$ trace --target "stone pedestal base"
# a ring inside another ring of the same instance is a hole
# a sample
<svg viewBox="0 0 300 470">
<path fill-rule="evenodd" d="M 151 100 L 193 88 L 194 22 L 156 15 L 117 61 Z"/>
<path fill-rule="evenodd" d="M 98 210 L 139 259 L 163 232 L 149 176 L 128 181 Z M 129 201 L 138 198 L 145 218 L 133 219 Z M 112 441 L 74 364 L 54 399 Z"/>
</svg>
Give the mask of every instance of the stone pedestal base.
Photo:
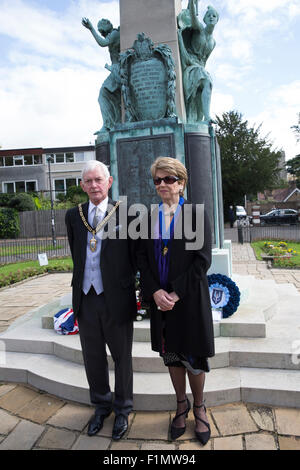
<svg viewBox="0 0 300 470">
<path fill-rule="evenodd" d="M 231 241 L 225 241 L 223 245 L 227 247 L 222 249 L 214 248 L 212 252 L 212 263 L 210 268 L 207 274 L 221 274 L 229 277 L 230 279 L 232 276 L 232 258 L 231 245 Z"/>
</svg>

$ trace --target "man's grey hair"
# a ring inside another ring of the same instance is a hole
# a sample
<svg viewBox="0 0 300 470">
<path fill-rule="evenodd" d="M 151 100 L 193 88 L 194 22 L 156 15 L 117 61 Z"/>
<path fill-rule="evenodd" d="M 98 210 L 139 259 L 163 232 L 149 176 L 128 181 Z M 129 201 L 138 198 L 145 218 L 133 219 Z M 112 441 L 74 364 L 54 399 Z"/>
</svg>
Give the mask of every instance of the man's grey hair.
<svg viewBox="0 0 300 470">
<path fill-rule="evenodd" d="M 82 170 L 81 177 L 82 181 L 84 181 L 84 176 L 86 172 L 92 171 L 97 168 L 100 168 L 102 171 L 106 179 L 107 179 L 110 177 L 110 173 L 108 167 L 103 163 L 99 161 L 95 160 L 90 160 L 86 162 Z"/>
</svg>

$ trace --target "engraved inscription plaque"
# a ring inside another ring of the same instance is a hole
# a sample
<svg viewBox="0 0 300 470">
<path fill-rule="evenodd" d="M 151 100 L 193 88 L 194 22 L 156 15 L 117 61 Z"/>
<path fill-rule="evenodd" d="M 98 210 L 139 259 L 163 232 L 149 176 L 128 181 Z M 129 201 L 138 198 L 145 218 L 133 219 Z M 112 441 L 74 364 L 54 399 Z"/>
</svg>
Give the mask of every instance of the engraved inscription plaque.
<svg viewBox="0 0 300 470">
<path fill-rule="evenodd" d="M 175 97 L 176 78 L 175 67 L 171 49 L 167 45 L 163 44 L 154 45 L 151 39 L 146 37 L 144 33 L 140 33 L 132 48 L 120 54 L 121 87 L 125 111 L 125 120 L 133 122 L 162 119 L 163 118 L 176 116 Z"/>
<path fill-rule="evenodd" d="M 166 83 L 167 75 L 165 66 L 162 61 L 157 58 L 153 58 L 146 61 L 136 61 L 132 63 L 130 73 L 130 89 L 133 103 L 138 120 L 161 119 L 166 115 L 167 101 L 167 96 Z"/>
</svg>

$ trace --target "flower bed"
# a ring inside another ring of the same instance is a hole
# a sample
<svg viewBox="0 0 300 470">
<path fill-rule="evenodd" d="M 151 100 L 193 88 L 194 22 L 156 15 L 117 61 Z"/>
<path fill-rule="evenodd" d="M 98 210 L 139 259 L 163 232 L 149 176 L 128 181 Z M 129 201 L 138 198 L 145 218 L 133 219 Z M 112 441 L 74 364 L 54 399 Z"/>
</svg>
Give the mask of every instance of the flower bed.
<svg viewBox="0 0 300 470">
<path fill-rule="evenodd" d="M 256 241 L 251 244 L 255 251 L 257 259 L 264 260 L 268 262 L 272 267 L 293 268 L 300 268 L 300 244 L 295 242 L 281 241 Z"/>
</svg>

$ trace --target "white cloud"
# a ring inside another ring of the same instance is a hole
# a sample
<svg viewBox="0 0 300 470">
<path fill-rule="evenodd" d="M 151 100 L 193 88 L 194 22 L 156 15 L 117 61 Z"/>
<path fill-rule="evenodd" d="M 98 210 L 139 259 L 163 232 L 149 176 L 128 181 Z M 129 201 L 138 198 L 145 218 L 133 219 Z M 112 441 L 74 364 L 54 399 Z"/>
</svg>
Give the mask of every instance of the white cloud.
<svg viewBox="0 0 300 470">
<path fill-rule="evenodd" d="M 16 40 L 10 59 L 15 62 L 16 49 L 19 53 L 17 59 L 21 61 L 23 52 L 42 58 L 54 58 L 58 64 L 67 60 L 86 64 L 91 66 L 95 65 L 100 66 L 105 64 L 104 54 L 100 52 L 101 48 L 96 43 L 90 32 L 80 24 L 83 16 L 89 16 L 97 30 L 97 23 L 103 14 L 115 22 L 114 27 L 119 25 L 119 15 L 118 2 L 104 3 L 94 1 L 82 0 L 78 2 L 72 2 L 70 8 L 64 13 L 59 14 L 47 8 L 42 8 L 37 5 L 31 4 L 23 0 L 3 0 L 1 5 L 0 26 L 0 32 Z"/>
<path fill-rule="evenodd" d="M 216 89 L 213 93 L 212 95 L 211 112 L 212 116 L 216 116 L 216 115 L 220 116 L 225 112 L 227 112 L 235 107 L 235 101 L 233 96 L 232 95 L 223 93 Z"/>
<path fill-rule="evenodd" d="M 262 128 L 265 133 L 270 133 L 270 138 L 278 149 L 283 149 L 286 153 L 286 160 L 293 158 L 300 153 L 300 147 L 290 126 L 297 125 L 297 117 L 300 107 L 300 81 L 298 80 L 281 86 L 270 91 L 265 100 L 264 106 L 264 110 L 257 115 L 251 118 L 251 122 L 255 122 L 257 125 L 263 123 Z"/>
<path fill-rule="evenodd" d="M 43 146 L 85 145 L 94 140 L 93 133 L 101 128 L 102 122 L 100 111 L 97 101 L 100 86 L 106 76 L 105 72 L 100 73 L 80 68 L 66 68 L 58 70 L 46 70 L 36 67 L 29 66 L 12 69 L 5 79 L 0 80 L 0 95 L 1 109 L 6 111 L 0 113 L 0 143 L 4 148 Z"/>
<path fill-rule="evenodd" d="M 105 3 L 93 0 L 72 1 L 67 11 L 58 13 L 23 0 L 0 0 L 1 11 L 0 20 L 0 32 L 14 38 L 13 46 L 8 53 L 9 62 L 5 68 L 0 69 L 0 144 L 5 148 L 44 146 L 85 145 L 94 140 L 93 133 L 102 128 L 102 120 L 99 106 L 97 101 L 100 87 L 108 74 L 104 67 L 105 63 L 110 61 L 108 51 L 97 44 L 89 31 L 80 24 L 83 16 L 89 17 L 95 27 L 101 17 L 108 17 L 117 27 L 119 23 L 119 10 L 117 1 Z"/>
<path fill-rule="evenodd" d="M 296 0 L 263 0 L 265 1 L 259 0 L 239 0 L 238 2 L 235 0 L 227 0 L 228 9 L 233 13 L 237 14 L 247 14 L 247 12 L 256 12 L 257 14 L 274 12 L 276 10 L 281 10 L 286 8 L 290 8 L 292 6 L 297 4 Z"/>
</svg>

